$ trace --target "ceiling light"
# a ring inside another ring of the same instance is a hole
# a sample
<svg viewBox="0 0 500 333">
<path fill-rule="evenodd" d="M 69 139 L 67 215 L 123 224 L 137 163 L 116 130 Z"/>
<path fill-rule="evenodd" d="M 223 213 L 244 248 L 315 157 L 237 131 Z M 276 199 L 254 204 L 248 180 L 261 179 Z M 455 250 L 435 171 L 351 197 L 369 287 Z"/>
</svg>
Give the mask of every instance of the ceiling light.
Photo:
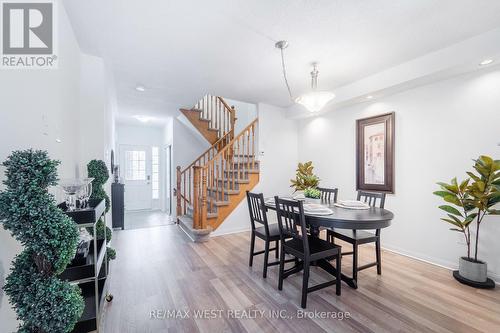
<svg viewBox="0 0 500 333">
<path fill-rule="evenodd" d="M 153 119 L 152 118 L 147 116 L 135 115 L 134 118 L 135 118 L 141 122 L 144 123 L 146 123 Z"/>
<path fill-rule="evenodd" d="M 300 104 L 307 108 L 311 112 L 316 112 L 320 111 L 323 107 L 335 97 L 334 93 L 326 91 L 317 91 L 317 79 L 319 72 L 317 69 L 317 64 L 313 62 L 313 69 L 311 73 L 311 85 L 312 91 L 308 93 L 302 95 L 295 99 L 296 103 Z"/>
<path fill-rule="evenodd" d="M 140 85 L 137 85 L 135 89 L 140 92 L 144 92 L 146 90 L 144 86 Z"/>
<path fill-rule="evenodd" d="M 490 65 L 489 64 L 493 63 L 494 60 L 492 59 L 486 59 L 479 63 L 480 66 Z"/>
<path fill-rule="evenodd" d="M 311 85 L 312 91 L 304 94 L 295 99 L 293 97 L 287 78 L 284 57 L 284 49 L 288 47 L 289 45 L 287 41 L 281 40 L 283 41 L 278 41 L 275 45 L 276 48 L 280 49 L 281 54 L 283 77 L 291 99 L 297 103 L 302 105 L 307 108 L 311 112 L 315 112 L 319 111 L 329 102 L 336 97 L 334 93 L 326 91 L 321 91 L 317 90 L 317 80 L 319 72 L 317 69 L 317 64 L 313 62 L 313 69 L 311 73 Z"/>
<path fill-rule="evenodd" d="M 366 98 L 369 100 L 373 99 L 375 97 L 371 95 L 368 95 Z"/>
</svg>

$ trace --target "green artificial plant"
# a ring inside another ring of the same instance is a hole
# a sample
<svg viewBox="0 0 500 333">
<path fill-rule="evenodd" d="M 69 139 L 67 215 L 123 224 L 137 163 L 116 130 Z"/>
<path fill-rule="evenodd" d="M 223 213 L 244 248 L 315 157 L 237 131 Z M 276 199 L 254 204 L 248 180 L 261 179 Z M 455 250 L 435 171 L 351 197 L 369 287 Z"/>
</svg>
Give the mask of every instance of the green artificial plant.
<svg viewBox="0 0 500 333">
<path fill-rule="evenodd" d="M 83 311 L 84 304 L 79 287 L 59 279 L 58 276 L 72 260 L 75 254 L 79 235 L 75 224 L 56 205 L 54 197 L 48 192 L 48 188 L 57 184 L 57 168 L 59 161 L 51 160 L 45 151 L 30 150 L 14 151 L 4 163 L 6 178 L 3 182 L 5 190 L 0 193 L 0 221 L 5 229 L 10 231 L 13 237 L 21 243 L 23 251 L 15 257 L 10 273 L 3 288 L 17 314 L 20 324 L 18 332 L 38 332 L 51 333 L 70 332 Z"/>
<path fill-rule="evenodd" d="M 309 188 L 316 188 L 319 184 L 320 179 L 313 173 L 313 168 L 312 161 L 309 161 L 305 163 L 298 163 L 298 166 L 296 170 L 296 175 L 295 179 L 290 179 L 291 183 L 290 187 L 294 188 L 296 193 L 296 191 L 301 191 L 305 190 Z"/>
<path fill-rule="evenodd" d="M 87 165 L 88 177 L 94 178 L 92 185 L 92 190 L 91 199 L 99 200 L 105 200 L 106 212 L 108 212 L 110 208 L 110 199 L 105 190 L 104 187 L 109 178 L 109 174 L 108 169 L 104 161 L 100 160 L 92 160 Z M 110 228 L 106 226 L 102 218 L 101 218 L 96 225 L 96 234 L 97 239 L 103 239 L 106 235 L 106 242 L 109 243 L 112 237 L 112 232 Z M 114 260 L 116 257 L 116 251 L 108 246 L 107 250 L 108 260 Z M 92 228 L 88 228 L 89 233 L 93 232 Z"/>
<path fill-rule="evenodd" d="M 481 156 L 476 160 L 474 160 L 474 168 L 476 172 L 467 172 L 468 178 L 459 183 L 456 178 L 452 179 L 450 184 L 442 182 L 438 183 L 442 189 L 433 193 L 443 198 L 449 204 L 438 206 L 447 213 L 447 217 L 440 219 L 454 226 L 449 229 L 458 232 L 463 233 L 467 247 L 467 258 L 471 261 L 471 225 L 475 221 L 475 239 L 474 243 L 475 247 L 473 260 L 477 262 L 478 258 L 479 230 L 485 216 L 492 215 L 500 215 L 500 210 L 492 208 L 500 201 L 500 160 L 494 160 L 488 156 Z"/>
<path fill-rule="evenodd" d="M 304 195 L 306 198 L 319 199 L 321 198 L 321 192 L 316 188 L 308 188 L 304 190 Z"/>
</svg>

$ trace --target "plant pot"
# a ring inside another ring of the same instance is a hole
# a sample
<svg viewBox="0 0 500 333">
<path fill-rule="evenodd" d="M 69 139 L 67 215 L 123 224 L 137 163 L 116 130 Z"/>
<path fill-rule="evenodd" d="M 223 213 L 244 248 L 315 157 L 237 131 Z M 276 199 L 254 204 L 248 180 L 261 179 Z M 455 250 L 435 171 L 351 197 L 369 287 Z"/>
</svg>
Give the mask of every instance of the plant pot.
<svg viewBox="0 0 500 333">
<path fill-rule="evenodd" d="M 486 282 L 488 278 L 487 277 L 487 263 L 480 261 L 475 261 L 466 257 L 461 257 L 459 261 L 459 272 L 460 276 L 466 279 L 476 282 Z"/>
<path fill-rule="evenodd" d="M 306 198 L 306 203 L 321 204 L 321 199 L 311 198 Z"/>
</svg>

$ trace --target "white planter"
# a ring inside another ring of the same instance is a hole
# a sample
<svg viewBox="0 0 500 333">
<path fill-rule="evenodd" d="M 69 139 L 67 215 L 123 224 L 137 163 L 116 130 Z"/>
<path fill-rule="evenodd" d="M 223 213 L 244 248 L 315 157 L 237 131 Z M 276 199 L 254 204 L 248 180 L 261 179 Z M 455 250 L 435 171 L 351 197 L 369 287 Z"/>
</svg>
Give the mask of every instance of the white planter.
<svg viewBox="0 0 500 333">
<path fill-rule="evenodd" d="M 487 262 L 478 261 L 476 262 L 472 260 L 465 257 L 461 257 L 459 261 L 459 272 L 460 276 L 466 279 L 476 282 L 487 282 Z"/>
<path fill-rule="evenodd" d="M 321 199 L 306 198 L 306 203 L 321 204 Z"/>
</svg>

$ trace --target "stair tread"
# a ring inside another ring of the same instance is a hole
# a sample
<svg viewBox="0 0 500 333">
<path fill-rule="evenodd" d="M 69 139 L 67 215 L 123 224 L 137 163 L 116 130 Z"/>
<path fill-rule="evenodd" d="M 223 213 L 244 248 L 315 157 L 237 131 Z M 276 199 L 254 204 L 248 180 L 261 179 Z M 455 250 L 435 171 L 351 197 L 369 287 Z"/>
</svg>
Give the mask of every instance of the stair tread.
<svg viewBox="0 0 500 333">
<path fill-rule="evenodd" d="M 225 189 L 224 187 L 224 193 L 229 194 L 239 194 L 240 191 L 239 190 L 231 189 Z M 217 187 L 207 187 L 207 189 L 211 191 L 215 191 L 222 192 L 223 188 L 221 187 L 215 188 Z"/>
</svg>

